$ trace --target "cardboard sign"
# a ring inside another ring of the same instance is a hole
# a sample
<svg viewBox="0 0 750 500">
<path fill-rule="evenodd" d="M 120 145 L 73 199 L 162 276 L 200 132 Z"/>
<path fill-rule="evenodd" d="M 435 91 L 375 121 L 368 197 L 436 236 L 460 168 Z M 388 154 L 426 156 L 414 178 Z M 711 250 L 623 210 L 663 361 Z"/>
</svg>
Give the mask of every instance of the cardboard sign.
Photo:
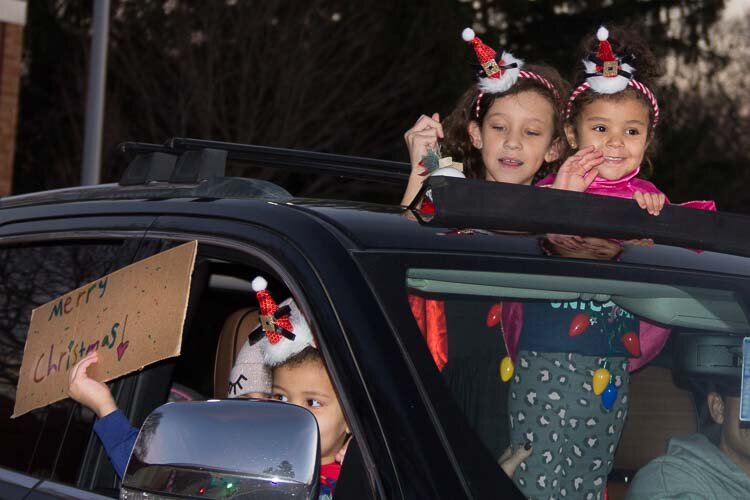
<svg viewBox="0 0 750 500">
<path fill-rule="evenodd" d="M 90 366 L 87 372 L 94 379 L 106 382 L 157 361 L 179 355 L 197 243 L 193 241 L 163 252 L 123 268 L 53 300 L 33 310 L 20 371 L 13 417 L 66 398 L 69 374 L 73 366 L 87 354 L 95 350 L 99 352 L 99 362 Z"/>
</svg>

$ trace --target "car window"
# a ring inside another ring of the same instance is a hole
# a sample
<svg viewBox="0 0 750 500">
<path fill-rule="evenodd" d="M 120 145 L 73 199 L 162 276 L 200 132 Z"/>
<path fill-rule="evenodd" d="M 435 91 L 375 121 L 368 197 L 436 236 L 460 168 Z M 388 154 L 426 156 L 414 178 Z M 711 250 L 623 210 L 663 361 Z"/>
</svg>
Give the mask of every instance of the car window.
<svg viewBox="0 0 750 500">
<path fill-rule="evenodd" d="M 174 359 L 174 370 L 171 376 L 170 400 L 203 399 L 209 397 L 226 398 L 228 390 L 234 382 L 230 378 L 230 372 L 236 357 L 258 326 L 259 301 L 253 289 L 253 281 L 260 276 L 267 282 L 266 289 L 278 306 L 291 297 L 289 289 L 277 273 L 269 271 L 269 264 L 219 247 L 200 244 L 192 281 L 190 301 L 180 356 Z M 307 398 L 297 401 L 300 391 L 292 387 L 283 387 L 273 395 L 276 399 L 289 400 L 303 405 L 314 414 L 336 401 L 326 399 L 326 393 L 317 399 Z M 348 471 L 343 476 L 362 477 L 365 473 L 360 460 L 354 460 L 343 471 Z M 304 328 L 311 328 L 298 310 L 295 314 L 295 333 L 298 339 L 304 337 Z M 327 362 L 322 355 L 312 357 L 312 365 L 322 367 L 322 373 L 326 373 Z M 290 371 L 292 384 L 296 383 L 297 369 L 295 365 Z M 242 384 L 258 385 L 257 380 L 242 380 Z M 295 302 L 304 303 L 305 297 L 294 297 Z M 242 374 L 258 372 L 249 368 Z M 362 457 L 357 447 L 353 454 Z M 333 422 L 343 423 L 334 416 Z M 319 332 L 311 331 L 316 337 Z"/>
<path fill-rule="evenodd" d="M 509 445 L 518 446 L 532 440 L 543 465 L 559 454 L 558 446 L 549 444 L 556 427 L 552 418 L 585 427 L 576 448 L 583 454 L 601 453 L 603 480 L 612 492 L 623 492 L 636 470 L 665 451 L 668 437 L 696 431 L 696 417 L 690 393 L 672 383 L 673 339 L 686 335 L 737 338 L 748 334 L 750 328 L 741 281 L 705 275 L 704 279 L 623 269 L 606 271 L 595 262 L 566 274 L 564 264 L 553 268 L 554 272 L 538 272 L 545 267 L 524 262 L 523 266 L 495 266 L 488 258 L 482 267 L 473 259 L 451 266 L 449 257 L 435 267 L 420 267 L 416 258 L 405 272 L 406 304 L 446 390 L 484 446 L 498 459 Z M 585 404 L 610 405 L 611 424 L 601 428 L 576 406 Z M 604 394 L 584 402 L 584 393 L 596 383 L 594 375 L 600 367 L 608 369 Z M 563 384 L 567 392 L 558 390 L 561 381 L 575 378 L 580 387 Z M 604 399 L 612 384 L 614 395 L 608 403 Z M 543 354 L 548 367 L 535 360 Z M 562 453 L 577 454 L 572 446 Z"/>
<path fill-rule="evenodd" d="M 146 239 L 126 247 L 118 242 L 79 242 L 0 248 L 0 354 L 3 360 L 0 384 L 0 432 L 4 445 L 0 465 L 42 479 L 47 479 L 115 496 L 119 484 L 92 430 L 95 415 L 67 399 L 10 420 L 15 398 L 15 391 L 31 310 L 66 292 L 130 263 L 181 243 L 173 240 Z M 268 289 L 280 302 L 290 296 L 285 284 L 261 262 L 253 264 L 246 257 L 201 244 L 193 276 L 181 353 L 177 358 L 161 362 L 115 381 L 110 385 L 118 403 L 134 425 L 138 426 L 149 412 L 163 402 L 202 399 L 217 395 L 225 397 L 229 381 L 226 374 L 216 377 L 217 353 L 229 318 L 239 311 L 258 309 L 258 303 L 250 283 L 261 274 L 268 280 Z M 223 364 L 231 366 L 240 344 L 246 342 L 250 330 L 245 323 L 241 329 L 230 329 L 232 347 L 218 354 L 229 358 Z M 349 469 L 354 471 L 357 461 L 353 460 Z"/>
<path fill-rule="evenodd" d="M 68 399 L 10 420 L 13 409 L 17 380 L 32 309 L 111 271 L 124 256 L 122 242 L 78 242 L 73 243 L 29 246 L 0 247 L 0 360 L 0 439 L 3 443 L 0 465 L 41 478 L 47 478 L 66 483 L 75 483 L 93 421 L 92 413 L 76 411 Z"/>
</svg>

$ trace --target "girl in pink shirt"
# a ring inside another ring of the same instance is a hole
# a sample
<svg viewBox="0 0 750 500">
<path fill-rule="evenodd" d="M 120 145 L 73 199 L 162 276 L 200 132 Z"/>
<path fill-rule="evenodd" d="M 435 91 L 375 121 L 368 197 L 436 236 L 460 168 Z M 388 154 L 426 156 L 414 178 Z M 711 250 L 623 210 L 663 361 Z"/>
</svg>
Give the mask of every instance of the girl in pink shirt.
<svg viewBox="0 0 750 500">
<path fill-rule="evenodd" d="M 528 301 L 503 303 L 501 312 L 503 333 L 514 372 L 511 380 L 509 403 L 512 442 L 527 438 L 534 444 L 534 453 L 521 464 L 514 478 L 524 493 L 531 498 L 551 498 L 564 497 L 600 499 L 605 496 L 606 481 L 627 413 L 629 372 L 642 366 L 658 354 L 668 337 L 669 329 L 637 318 L 611 301 L 578 300 L 565 302 Z M 578 161 L 568 161 L 537 184 L 601 195 L 632 199 L 652 215 L 658 215 L 668 199 L 653 183 L 637 177 L 646 154 L 654 147 L 655 129 L 660 119 L 660 111 L 649 80 L 660 73 L 654 55 L 633 33 L 616 30 L 611 39 L 606 28 L 599 28 L 596 39 L 585 40 L 581 83 L 568 98 L 565 114 L 565 136 L 572 150 L 593 150 L 601 154 L 602 162 L 582 166 Z M 690 207 L 715 210 L 715 204 L 709 200 L 685 204 Z"/>
</svg>

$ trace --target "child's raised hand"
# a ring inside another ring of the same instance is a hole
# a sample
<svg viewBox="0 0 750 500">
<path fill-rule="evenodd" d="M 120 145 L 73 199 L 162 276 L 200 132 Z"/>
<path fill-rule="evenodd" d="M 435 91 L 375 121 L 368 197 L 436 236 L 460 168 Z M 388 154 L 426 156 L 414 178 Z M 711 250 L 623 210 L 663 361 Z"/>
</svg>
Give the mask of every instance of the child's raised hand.
<svg viewBox="0 0 750 500">
<path fill-rule="evenodd" d="M 107 385 L 89 377 L 86 372 L 88 367 L 92 364 L 98 362 L 98 353 L 94 351 L 76 363 L 70 372 L 68 392 L 71 398 L 92 410 L 100 419 L 118 409 Z"/>
<path fill-rule="evenodd" d="M 598 167 L 604 160 L 602 151 L 596 150 L 594 146 L 588 146 L 567 159 L 559 169 L 552 185 L 553 188 L 581 192 L 585 191 L 594 180 L 598 174 Z"/>
<path fill-rule="evenodd" d="M 659 215 L 666 201 L 666 196 L 662 193 L 649 193 L 637 191 L 633 195 L 633 199 L 637 202 L 639 206 L 650 214 L 655 216 Z"/>
<path fill-rule="evenodd" d="M 443 138 L 444 134 L 439 114 L 435 112 L 431 117 L 426 115 L 421 115 L 412 128 L 411 128 L 403 135 L 409 152 L 412 174 L 416 174 L 421 173 L 423 168 L 419 165 L 422 160 L 427 154 L 427 150 L 436 146 L 439 139 Z"/>
</svg>

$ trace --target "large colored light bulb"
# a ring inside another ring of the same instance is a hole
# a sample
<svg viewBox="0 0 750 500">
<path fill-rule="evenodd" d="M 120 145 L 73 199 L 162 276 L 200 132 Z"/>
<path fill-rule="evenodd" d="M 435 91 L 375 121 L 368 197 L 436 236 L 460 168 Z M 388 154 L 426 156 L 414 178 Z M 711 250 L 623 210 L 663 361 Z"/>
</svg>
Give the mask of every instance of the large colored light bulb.
<svg viewBox="0 0 750 500">
<path fill-rule="evenodd" d="M 635 333 L 631 331 L 626 333 L 621 336 L 621 341 L 624 346 L 629 353 L 634 357 L 641 357 L 641 352 L 639 338 Z"/>
<path fill-rule="evenodd" d="M 603 391 L 601 395 L 601 399 L 603 407 L 607 410 L 611 410 L 617 398 L 618 390 L 614 383 L 610 382 Z"/>
<path fill-rule="evenodd" d="M 509 356 L 505 356 L 501 361 L 499 371 L 501 378 L 502 382 L 508 382 L 512 377 L 514 373 L 514 366 L 512 361 Z"/>
<path fill-rule="evenodd" d="M 569 326 L 569 336 L 574 337 L 579 335 L 585 332 L 589 328 L 590 324 L 590 318 L 588 314 L 582 313 L 577 313 L 573 318 Z"/>
<path fill-rule="evenodd" d="M 599 396 L 605 389 L 610 382 L 611 375 L 608 369 L 604 368 L 598 368 L 593 375 L 592 381 L 593 391 L 595 395 Z"/>
<path fill-rule="evenodd" d="M 486 320 L 486 324 L 488 328 L 496 327 L 501 321 L 502 303 L 496 303 L 491 306 L 488 312 Z"/>
</svg>

